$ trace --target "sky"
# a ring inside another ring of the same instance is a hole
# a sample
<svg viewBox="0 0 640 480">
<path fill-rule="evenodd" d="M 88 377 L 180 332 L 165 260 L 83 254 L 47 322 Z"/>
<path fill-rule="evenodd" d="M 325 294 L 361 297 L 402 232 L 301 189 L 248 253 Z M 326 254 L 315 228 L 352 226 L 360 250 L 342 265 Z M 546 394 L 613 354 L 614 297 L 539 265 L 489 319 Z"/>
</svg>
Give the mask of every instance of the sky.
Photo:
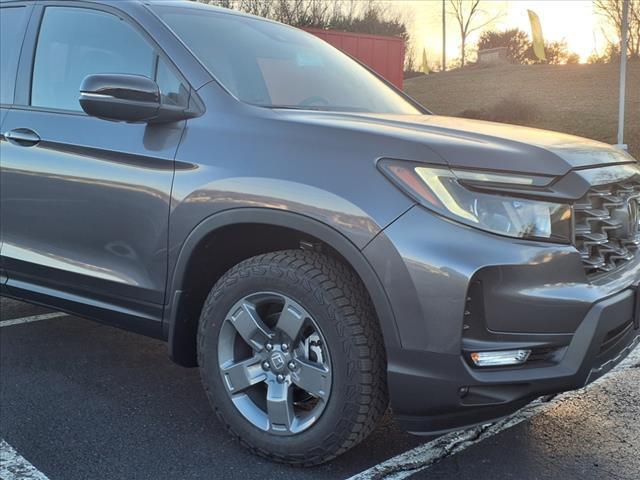
<svg viewBox="0 0 640 480">
<path fill-rule="evenodd" d="M 527 14 L 529 9 L 537 13 L 540 19 L 545 41 L 566 40 L 570 50 L 579 54 L 583 63 L 595 51 L 602 51 L 605 45 L 605 41 L 602 31 L 602 19 L 594 13 L 591 0 L 483 0 L 482 5 L 491 17 L 500 12 L 504 14 L 491 28 L 502 30 L 503 29 L 517 27 L 530 34 L 530 26 Z M 426 48 L 430 63 L 441 59 L 442 43 L 442 0 L 395 0 L 390 3 L 407 17 L 409 27 L 415 42 L 417 53 L 421 56 L 422 48 Z M 447 56 L 449 60 L 460 57 L 460 37 L 455 19 L 447 17 Z M 481 32 L 476 32 L 471 38 L 470 43 L 474 44 Z"/>
</svg>

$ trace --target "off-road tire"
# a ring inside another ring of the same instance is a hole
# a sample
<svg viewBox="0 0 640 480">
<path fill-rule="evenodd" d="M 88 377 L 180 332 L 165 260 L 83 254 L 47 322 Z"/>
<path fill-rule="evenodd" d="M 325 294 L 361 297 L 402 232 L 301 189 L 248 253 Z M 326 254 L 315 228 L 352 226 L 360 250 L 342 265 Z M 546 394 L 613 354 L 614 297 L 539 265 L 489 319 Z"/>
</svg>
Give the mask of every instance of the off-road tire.
<svg viewBox="0 0 640 480">
<path fill-rule="evenodd" d="M 300 466 L 312 466 L 326 462 L 354 447 L 371 433 L 384 413 L 388 403 L 385 353 L 376 315 L 364 286 L 349 266 L 327 255 L 305 250 L 286 250 L 260 255 L 243 261 L 226 272 L 213 287 L 204 304 L 199 321 L 198 338 L 198 361 L 203 385 L 210 402 L 220 420 L 233 437 L 254 453 L 274 461 Z M 218 363 L 218 336 L 226 315 L 235 302 L 249 294 L 266 290 L 278 292 L 293 298 L 311 314 L 321 330 L 327 343 L 332 364 L 332 383 L 330 397 L 320 417 L 310 428 L 295 435 L 285 436 L 273 435 L 254 426 L 238 412 L 224 386 Z"/>
</svg>

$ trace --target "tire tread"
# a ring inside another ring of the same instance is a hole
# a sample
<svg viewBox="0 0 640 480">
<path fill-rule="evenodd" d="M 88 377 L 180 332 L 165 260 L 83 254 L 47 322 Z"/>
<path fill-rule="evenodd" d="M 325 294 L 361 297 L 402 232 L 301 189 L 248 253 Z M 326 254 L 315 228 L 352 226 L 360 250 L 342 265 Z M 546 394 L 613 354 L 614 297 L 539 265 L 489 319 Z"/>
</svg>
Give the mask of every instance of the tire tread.
<svg viewBox="0 0 640 480">
<path fill-rule="evenodd" d="M 371 301 L 361 281 L 349 266 L 330 256 L 306 250 L 287 250 L 263 254 L 248 259 L 238 264 L 225 273 L 213 287 L 204 304 L 200 321 L 198 339 L 198 363 L 203 366 L 202 353 L 206 320 L 211 314 L 228 287 L 249 276 L 257 277 L 275 275 L 302 286 L 325 308 L 343 338 L 342 347 L 350 358 L 355 358 L 354 367 L 347 374 L 354 382 L 355 390 L 343 407 L 342 418 L 337 422 L 335 431 L 316 446 L 303 454 L 278 454 L 264 450 L 251 442 L 251 438 L 243 438 L 234 428 L 214 401 L 209 385 L 200 369 L 205 391 L 218 417 L 228 432 L 245 447 L 257 455 L 279 462 L 299 466 L 312 466 L 327 462 L 357 445 L 373 431 L 386 410 L 388 403 L 386 376 L 386 359 L 382 337 Z"/>
</svg>

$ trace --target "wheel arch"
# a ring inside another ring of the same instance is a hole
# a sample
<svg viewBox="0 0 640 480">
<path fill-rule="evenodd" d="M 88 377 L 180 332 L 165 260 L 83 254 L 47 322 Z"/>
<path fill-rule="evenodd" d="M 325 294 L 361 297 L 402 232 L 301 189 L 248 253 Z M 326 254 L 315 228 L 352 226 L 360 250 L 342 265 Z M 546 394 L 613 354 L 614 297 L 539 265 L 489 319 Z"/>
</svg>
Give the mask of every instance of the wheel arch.
<svg viewBox="0 0 640 480">
<path fill-rule="evenodd" d="M 191 367 L 196 366 L 196 337 L 200 308 L 204 300 L 203 293 L 195 290 L 190 280 L 194 272 L 200 271 L 194 263 L 203 258 L 213 258 L 214 252 L 207 253 L 208 246 L 229 237 L 234 240 L 233 252 L 221 252 L 222 261 L 216 263 L 217 267 L 208 282 L 209 288 L 228 268 L 251 256 L 287 248 L 300 248 L 300 241 L 309 241 L 314 247 L 317 241 L 325 253 L 338 256 L 353 269 L 365 286 L 376 312 L 387 352 L 400 347 L 399 336 L 392 308 L 383 286 L 376 273 L 363 254 L 346 236 L 324 223 L 301 214 L 273 209 L 244 207 L 221 212 L 208 217 L 195 227 L 182 245 L 174 267 L 169 277 L 163 321 L 163 333 L 168 341 L 169 356 L 178 364 Z M 236 246 L 237 233 L 242 231 L 249 234 L 256 233 L 268 237 L 264 244 L 256 242 Z M 283 235 L 271 235 L 278 231 Z"/>
</svg>

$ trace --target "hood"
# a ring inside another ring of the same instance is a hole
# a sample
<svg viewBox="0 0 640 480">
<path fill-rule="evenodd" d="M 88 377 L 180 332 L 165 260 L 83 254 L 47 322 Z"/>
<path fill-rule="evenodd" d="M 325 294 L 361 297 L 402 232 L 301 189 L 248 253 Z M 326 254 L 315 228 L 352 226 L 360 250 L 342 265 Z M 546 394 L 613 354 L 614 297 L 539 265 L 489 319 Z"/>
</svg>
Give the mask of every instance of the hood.
<svg viewBox="0 0 640 480">
<path fill-rule="evenodd" d="M 339 113 L 298 111 L 287 111 L 285 115 L 301 122 L 355 130 L 419 143 L 436 153 L 441 159 L 452 167 L 488 169 L 543 175 L 561 176 L 573 169 L 629 162 L 635 160 L 630 155 L 607 144 L 575 136 L 539 129 L 482 121 L 432 115 L 394 115 Z M 398 158 L 402 158 L 402 152 L 398 152 Z"/>
</svg>

